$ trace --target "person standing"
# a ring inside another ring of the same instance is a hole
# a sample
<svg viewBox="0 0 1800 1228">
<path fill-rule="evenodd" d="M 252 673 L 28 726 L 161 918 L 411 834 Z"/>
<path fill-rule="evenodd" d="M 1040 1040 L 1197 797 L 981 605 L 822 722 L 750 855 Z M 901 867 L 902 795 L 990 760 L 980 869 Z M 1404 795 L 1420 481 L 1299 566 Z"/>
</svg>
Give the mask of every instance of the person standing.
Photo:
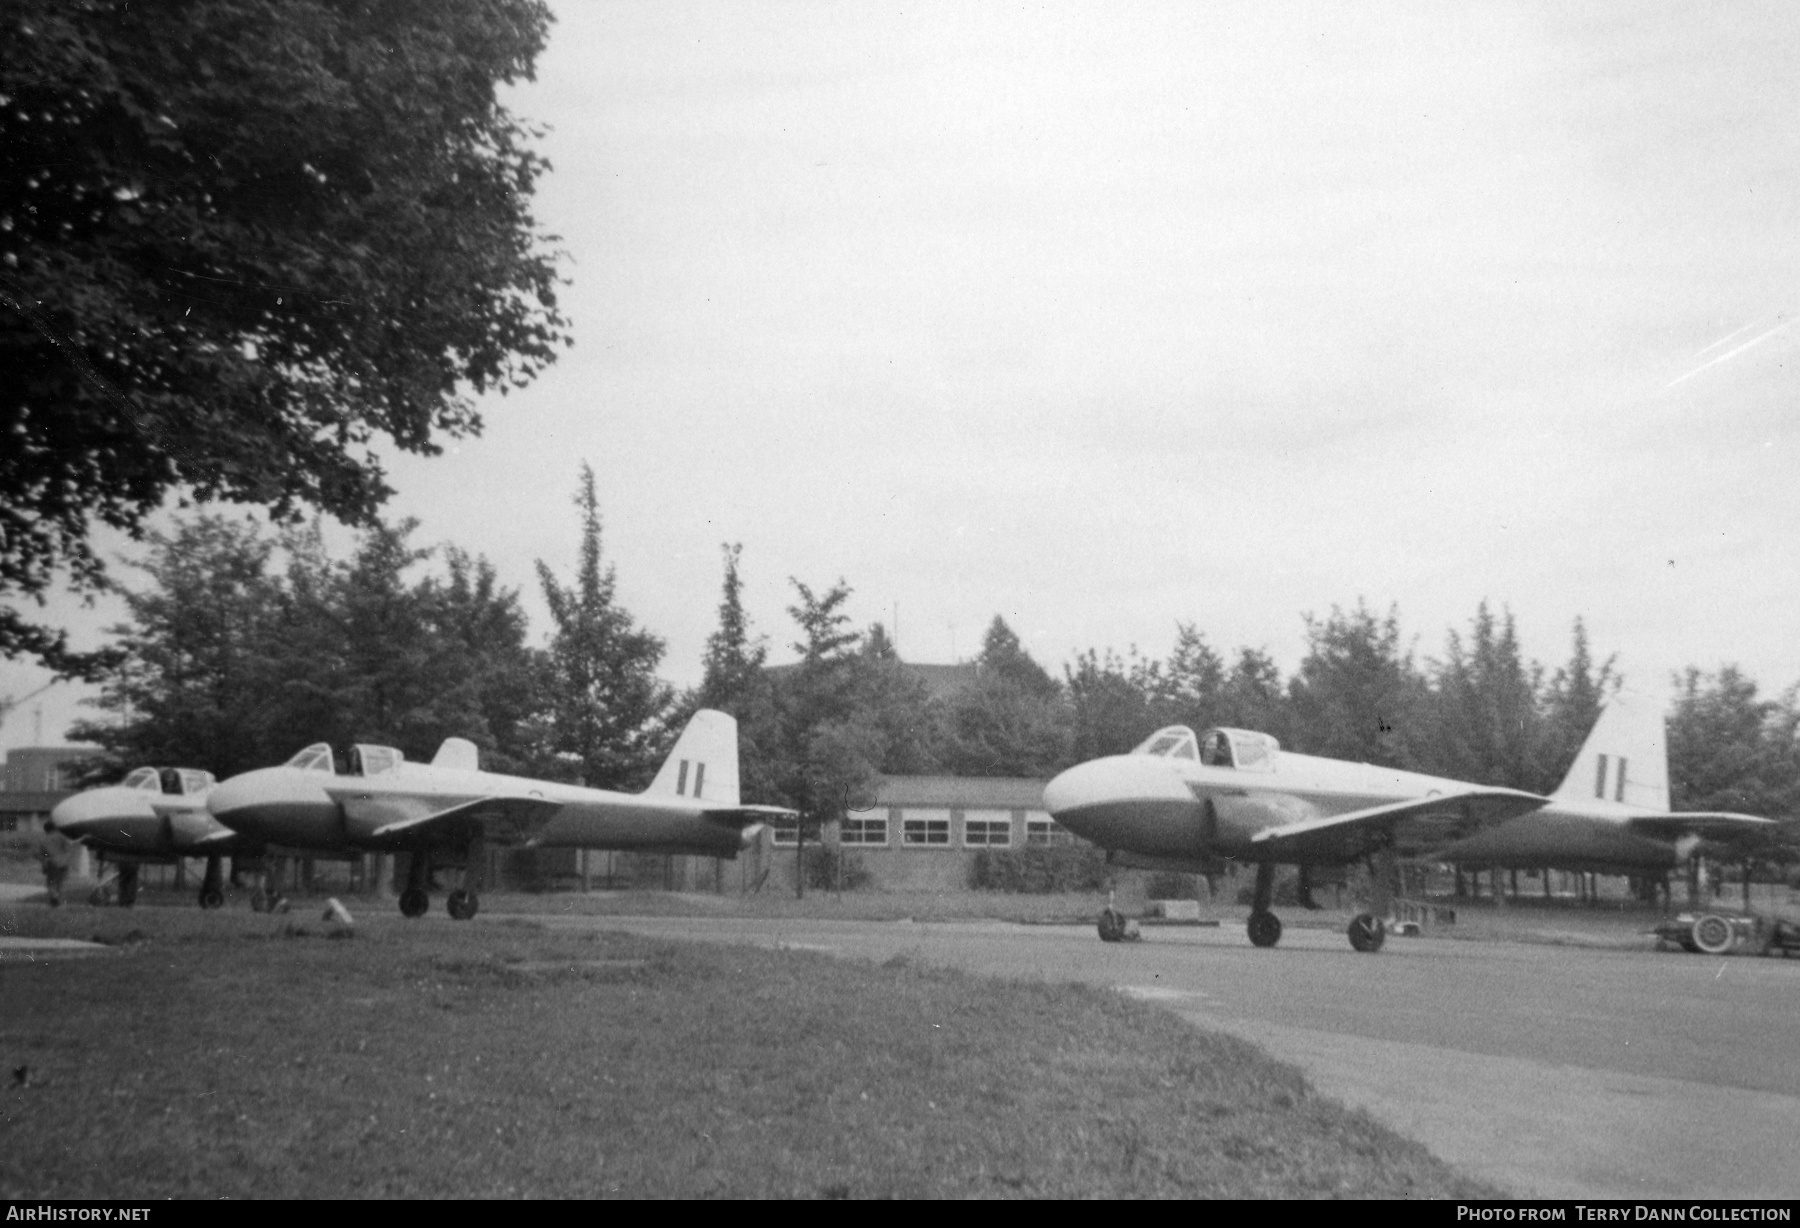
<svg viewBox="0 0 1800 1228">
<path fill-rule="evenodd" d="M 62 901 L 62 889 L 71 865 L 73 843 L 69 838 L 55 828 L 51 820 L 46 818 L 43 825 L 44 830 L 38 845 L 38 852 L 44 874 L 50 907 L 59 907 Z"/>
</svg>

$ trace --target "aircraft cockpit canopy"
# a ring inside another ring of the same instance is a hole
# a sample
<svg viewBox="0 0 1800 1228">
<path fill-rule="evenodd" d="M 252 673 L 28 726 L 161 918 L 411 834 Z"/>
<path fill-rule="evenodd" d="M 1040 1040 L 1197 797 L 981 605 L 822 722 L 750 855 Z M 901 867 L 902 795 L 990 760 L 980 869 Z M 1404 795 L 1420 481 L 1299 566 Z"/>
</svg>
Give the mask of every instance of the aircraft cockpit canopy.
<svg viewBox="0 0 1800 1228">
<path fill-rule="evenodd" d="M 1278 740 L 1269 735 L 1255 731 L 1227 728 L 1216 728 L 1207 731 L 1201 741 L 1200 760 L 1204 765 L 1255 771 L 1271 771 L 1281 747 Z"/>
<path fill-rule="evenodd" d="M 308 746 L 288 760 L 284 766 L 305 771 L 318 771 L 335 775 L 335 768 L 331 746 L 327 743 L 319 743 Z"/>
<path fill-rule="evenodd" d="M 160 793 L 172 796 L 195 796 L 206 792 L 216 781 L 211 773 L 192 769 L 165 768 L 160 770 L 159 777 Z"/>
<path fill-rule="evenodd" d="M 141 767 L 129 773 L 121 783 L 121 787 L 128 789 L 150 791 L 161 791 L 159 770 L 152 767 Z"/>
<path fill-rule="evenodd" d="M 349 770 L 351 775 L 370 777 L 393 772 L 404 760 L 404 754 L 396 748 L 367 744 L 357 744 L 351 748 L 349 756 Z"/>
<path fill-rule="evenodd" d="M 1187 726 L 1171 726 L 1159 730 L 1134 749 L 1131 753 L 1193 761 L 1198 758 L 1196 735 Z"/>
</svg>

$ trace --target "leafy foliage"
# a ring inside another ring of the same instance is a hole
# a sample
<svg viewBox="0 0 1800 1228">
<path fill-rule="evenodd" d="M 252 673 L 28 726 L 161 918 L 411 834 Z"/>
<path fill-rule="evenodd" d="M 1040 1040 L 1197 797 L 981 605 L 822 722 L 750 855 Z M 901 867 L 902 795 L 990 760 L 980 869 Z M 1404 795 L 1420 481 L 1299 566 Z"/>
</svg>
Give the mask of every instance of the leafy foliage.
<svg viewBox="0 0 1800 1228">
<path fill-rule="evenodd" d="M 530 723 L 530 681 L 538 666 L 524 643 L 525 621 L 515 593 L 499 588 L 488 563 L 448 551 L 448 577 L 407 578 L 432 555 L 409 545 L 410 524 L 368 530 L 350 560 L 330 559 L 315 528 L 273 539 L 249 523 L 211 515 L 181 521 L 170 535 L 153 534 L 143 568 L 152 584 L 125 594 L 131 621 L 116 629 L 125 659 L 107 678 L 98 704 L 111 718 L 76 726 L 74 736 L 107 747 L 119 768 L 145 763 L 204 767 L 222 776 L 278 762 L 310 742 L 395 744 L 413 759 L 429 758 L 445 736 L 469 737 L 502 770 L 520 761 Z M 273 567 L 280 554 L 288 559 L 284 574 Z"/>
<path fill-rule="evenodd" d="M 1096 891 L 1105 889 L 1109 876 L 1103 854 L 1095 847 L 1084 845 L 1030 845 L 1017 849 L 982 849 L 970 860 L 969 885 L 975 889 L 1034 894 Z"/>
<path fill-rule="evenodd" d="M 653 775 L 674 702 L 673 690 L 655 676 L 665 648 L 661 639 L 640 628 L 617 601 L 614 569 L 602 563 L 601 524 L 592 469 L 584 463 L 576 503 L 582 518 L 580 561 L 574 585 L 564 588 L 544 561 L 536 566 L 555 629 L 541 682 L 548 717 L 538 755 L 548 769 L 560 764 L 574 770 L 592 788 L 640 789 Z"/>
<path fill-rule="evenodd" d="M 261 505 L 286 518 L 307 505 L 366 527 L 389 492 L 370 444 L 381 435 L 408 452 L 434 453 L 437 438 L 479 431 L 473 395 L 522 386 L 554 359 L 566 325 L 558 310 L 556 261 L 528 208 L 545 161 L 528 147 L 536 133 L 497 102 L 497 87 L 530 77 L 551 19 L 540 0 L 312 0 L 196 0 L 148 5 L 121 0 L 12 0 L 0 20 L 0 370 L 0 434 L 0 592 L 42 593 L 62 567 L 81 585 L 98 585 L 104 569 L 87 544 L 91 519 L 135 534 L 172 493 Z M 54 666 L 77 671 L 105 663 L 71 657 L 56 636 L 10 612 L 0 624 L 0 652 L 39 652 Z"/>
</svg>

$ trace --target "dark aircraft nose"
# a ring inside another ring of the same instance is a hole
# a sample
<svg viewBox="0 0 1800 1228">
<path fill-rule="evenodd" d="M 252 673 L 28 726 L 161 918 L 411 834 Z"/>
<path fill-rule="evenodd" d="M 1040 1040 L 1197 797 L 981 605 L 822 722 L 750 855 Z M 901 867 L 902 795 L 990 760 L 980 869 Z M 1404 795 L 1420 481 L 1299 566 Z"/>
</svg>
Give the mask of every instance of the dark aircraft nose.
<svg viewBox="0 0 1800 1228">
<path fill-rule="evenodd" d="M 217 785 L 207 797 L 206 808 L 216 820 L 234 831 L 266 842 L 309 846 L 338 835 L 338 808 L 316 781 L 319 774 L 280 767 L 244 772 Z"/>
<path fill-rule="evenodd" d="M 1044 791 L 1045 806 L 1060 824 L 1082 837 L 1103 847 L 1149 852 L 1173 844 L 1185 847 L 1204 809 L 1173 766 L 1160 759 L 1138 754 L 1097 759 L 1068 769 L 1050 781 Z"/>
</svg>

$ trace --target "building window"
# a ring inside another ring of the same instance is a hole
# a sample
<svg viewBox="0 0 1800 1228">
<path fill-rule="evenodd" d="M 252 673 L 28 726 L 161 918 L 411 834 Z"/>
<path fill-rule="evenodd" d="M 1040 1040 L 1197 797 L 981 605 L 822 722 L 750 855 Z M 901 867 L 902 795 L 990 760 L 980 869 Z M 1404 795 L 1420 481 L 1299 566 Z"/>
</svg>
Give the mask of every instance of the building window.
<svg viewBox="0 0 1800 1228">
<path fill-rule="evenodd" d="M 777 845 L 783 845 L 792 846 L 798 844 L 798 819 L 793 817 L 776 817 L 770 821 L 770 827 L 773 833 L 773 842 Z"/>
<path fill-rule="evenodd" d="M 907 818 L 903 820 L 902 827 L 903 844 L 910 846 L 948 846 L 950 842 L 950 820 L 946 817 L 933 819 L 919 818 Z"/>
<path fill-rule="evenodd" d="M 1009 846 L 1012 842 L 1012 819 L 1009 812 L 999 811 L 966 811 L 963 826 L 965 845 L 972 847 L 998 847 Z"/>
<path fill-rule="evenodd" d="M 844 845 L 885 846 L 889 843 L 889 826 L 886 814 L 856 814 L 852 813 L 843 820 L 840 832 L 840 843 Z"/>
<path fill-rule="evenodd" d="M 1045 814 L 1029 814 L 1026 819 L 1026 843 L 1032 845 L 1064 846 L 1073 844 L 1075 840 L 1073 834 Z"/>
<path fill-rule="evenodd" d="M 1605 798 L 1608 767 L 1608 757 L 1605 753 L 1597 756 L 1597 764 L 1595 790 L 1595 796 L 1601 799 Z"/>
</svg>

